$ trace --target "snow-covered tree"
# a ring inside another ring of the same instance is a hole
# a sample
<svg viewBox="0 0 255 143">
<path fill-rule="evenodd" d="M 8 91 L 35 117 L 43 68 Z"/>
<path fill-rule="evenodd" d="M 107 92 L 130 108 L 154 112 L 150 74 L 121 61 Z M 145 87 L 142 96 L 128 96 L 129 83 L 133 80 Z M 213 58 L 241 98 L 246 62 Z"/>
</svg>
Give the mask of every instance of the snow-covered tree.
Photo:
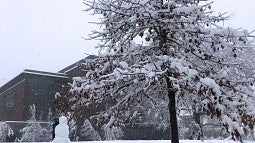
<svg viewBox="0 0 255 143">
<path fill-rule="evenodd" d="M 102 140 L 100 135 L 99 134 L 94 128 L 91 123 L 88 119 L 85 119 L 83 125 L 82 127 L 81 125 L 81 136 L 86 138 L 87 140 L 91 140 L 93 141 L 98 140 Z"/>
<path fill-rule="evenodd" d="M 201 106 L 204 113 L 212 118 L 216 118 L 223 123 L 226 130 L 232 134 L 233 138 L 240 140 L 243 133 L 243 128 L 252 128 L 254 125 L 254 89 L 252 89 L 254 82 L 254 68 L 255 58 L 251 56 L 254 51 L 253 45 L 250 41 L 252 37 L 248 31 L 221 27 L 218 22 L 228 19 L 223 15 L 215 15 L 211 9 L 211 2 L 206 0 L 102 0 L 96 1 L 85 1 L 89 11 L 96 15 L 101 15 L 101 21 L 97 23 L 102 25 L 102 29 L 92 32 L 91 37 L 102 41 L 99 46 L 101 52 L 98 59 L 88 60 L 83 64 L 88 73 L 82 77 L 75 77 L 71 91 L 74 95 L 70 100 L 73 104 L 72 108 L 74 112 L 82 108 L 86 108 L 92 104 L 96 105 L 105 104 L 109 105 L 104 111 L 91 118 L 101 126 L 105 125 L 114 127 L 123 125 L 127 123 L 156 121 L 164 126 L 168 126 L 169 121 L 172 134 L 172 143 L 178 143 L 178 132 L 176 114 L 176 100 L 178 105 L 178 110 L 185 108 L 189 109 L 192 105 L 187 101 L 195 101 Z M 136 38 L 140 38 L 145 44 L 137 44 Z"/>
<path fill-rule="evenodd" d="M 35 105 L 31 106 L 30 107 L 31 119 L 29 120 L 27 126 L 20 130 L 20 131 L 22 134 L 22 136 L 20 140 L 22 142 L 41 142 L 50 141 L 52 139 L 51 135 L 51 131 L 50 126 L 46 127 L 43 127 L 39 124 L 41 123 L 36 122 L 35 113 L 36 115 L 36 110 Z"/>
<path fill-rule="evenodd" d="M 10 126 L 6 123 L 4 122 L 0 122 L 0 142 L 6 142 L 7 140 L 6 141 L 7 137 L 8 137 L 12 136 L 14 133 Z"/>
<path fill-rule="evenodd" d="M 110 120 L 107 124 L 103 125 L 104 136 L 106 140 L 115 140 L 119 139 L 123 136 L 123 132 L 121 128 L 118 126 L 113 126 L 113 122 L 115 122 L 115 118 L 114 120 L 115 117 L 111 116 Z"/>
</svg>

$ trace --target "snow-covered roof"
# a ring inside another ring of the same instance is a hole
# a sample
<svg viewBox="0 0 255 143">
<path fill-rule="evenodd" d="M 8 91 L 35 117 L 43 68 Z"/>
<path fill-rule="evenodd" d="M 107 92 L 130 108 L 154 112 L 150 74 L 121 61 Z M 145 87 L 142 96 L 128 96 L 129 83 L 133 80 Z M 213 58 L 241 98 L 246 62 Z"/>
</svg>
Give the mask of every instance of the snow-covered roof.
<svg viewBox="0 0 255 143">
<path fill-rule="evenodd" d="M 11 88 L 12 88 L 17 85 L 21 81 L 25 79 L 27 77 L 24 75 L 32 75 L 48 77 L 58 78 L 65 79 L 69 79 L 69 76 L 65 73 L 67 73 L 78 67 L 78 65 L 85 62 L 87 58 L 88 59 L 94 59 L 98 56 L 94 55 L 90 55 L 83 59 L 63 69 L 56 73 L 41 71 L 26 69 L 20 74 L 1 87 L 0 88 L 0 94 Z"/>
<path fill-rule="evenodd" d="M 21 73 L 30 74 L 36 75 L 47 76 L 52 77 L 65 78 L 69 78 L 66 74 L 62 73 L 53 73 L 41 71 L 38 71 L 26 69 L 27 70 L 25 70 Z"/>
<path fill-rule="evenodd" d="M 0 88 L 0 95 L 6 91 L 16 86 L 22 81 L 24 81 L 27 77 L 31 75 L 36 76 L 50 77 L 60 79 L 69 79 L 69 78 L 66 74 L 62 73 L 55 73 L 40 71 L 25 69 L 27 70 L 25 70 L 20 74 L 11 80 L 1 87 Z"/>
</svg>

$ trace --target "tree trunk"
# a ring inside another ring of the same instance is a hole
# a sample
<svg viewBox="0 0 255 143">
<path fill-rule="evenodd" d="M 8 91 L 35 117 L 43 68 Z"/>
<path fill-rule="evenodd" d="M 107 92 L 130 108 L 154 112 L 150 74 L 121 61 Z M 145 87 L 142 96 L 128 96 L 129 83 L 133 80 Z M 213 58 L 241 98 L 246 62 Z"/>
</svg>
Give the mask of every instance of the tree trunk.
<svg viewBox="0 0 255 143">
<path fill-rule="evenodd" d="M 170 121 L 171 137 L 171 143 L 179 143 L 178 130 L 177 120 L 176 113 L 175 95 L 176 91 L 174 90 L 171 82 L 168 77 L 167 75 L 166 79 L 168 91 L 169 105 L 168 105 L 170 116 Z"/>
</svg>

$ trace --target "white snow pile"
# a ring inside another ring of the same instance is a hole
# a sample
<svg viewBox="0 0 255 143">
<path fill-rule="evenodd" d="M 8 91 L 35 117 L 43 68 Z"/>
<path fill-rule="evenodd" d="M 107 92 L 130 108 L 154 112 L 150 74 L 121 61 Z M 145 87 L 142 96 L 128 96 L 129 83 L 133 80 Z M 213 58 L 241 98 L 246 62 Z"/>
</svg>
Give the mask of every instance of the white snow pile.
<svg viewBox="0 0 255 143">
<path fill-rule="evenodd" d="M 65 116 L 61 116 L 59 119 L 59 124 L 56 126 L 55 131 L 55 137 L 53 141 L 51 142 L 54 143 L 71 143 L 70 139 L 69 138 L 69 127 L 67 123 L 67 118 Z"/>
</svg>

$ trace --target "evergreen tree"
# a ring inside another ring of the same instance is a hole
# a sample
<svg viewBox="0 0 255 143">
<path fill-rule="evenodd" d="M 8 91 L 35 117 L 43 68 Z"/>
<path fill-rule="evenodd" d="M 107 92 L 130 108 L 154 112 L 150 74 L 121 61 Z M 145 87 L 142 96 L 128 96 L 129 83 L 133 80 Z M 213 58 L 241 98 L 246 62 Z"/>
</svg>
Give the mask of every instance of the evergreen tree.
<svg viewBox="0 0 255 143">
<path fill-rule="evenodd" d="M 14 133 L 10 126 L 6 123 L 4 122 L 0 122 L 0 142 L 4 142 L 8 141 L 6 139 L 9 137 L 13 136 Z"/>
<path fill-rule="evenodd" d="M 101 140 L 101 136 L 99 134 L 94 128 L 88 119 L 85 119 L 84 122 L 83 126 L 81 128 L 81 132 L 82 136 L 88 139 L 89 140 L 93 141 L 97 140 Z"/>
<path fill-rule="evenodd" d="M 51 134 L 51 130 L 45 127 L 42 127 L 39 122 L 38 124 L 36 121 L 35 114 L 36 114 L 36 110 L 35 105 L 31 106 L 30 107 L 31 119 L 29 120 L 27 126 L 20 130 L 20 131 L 22 134 L 22 136 L 20 140 L 22 142 L 43 142 L 50 141 L 52 139 Z"/>
</svg>

